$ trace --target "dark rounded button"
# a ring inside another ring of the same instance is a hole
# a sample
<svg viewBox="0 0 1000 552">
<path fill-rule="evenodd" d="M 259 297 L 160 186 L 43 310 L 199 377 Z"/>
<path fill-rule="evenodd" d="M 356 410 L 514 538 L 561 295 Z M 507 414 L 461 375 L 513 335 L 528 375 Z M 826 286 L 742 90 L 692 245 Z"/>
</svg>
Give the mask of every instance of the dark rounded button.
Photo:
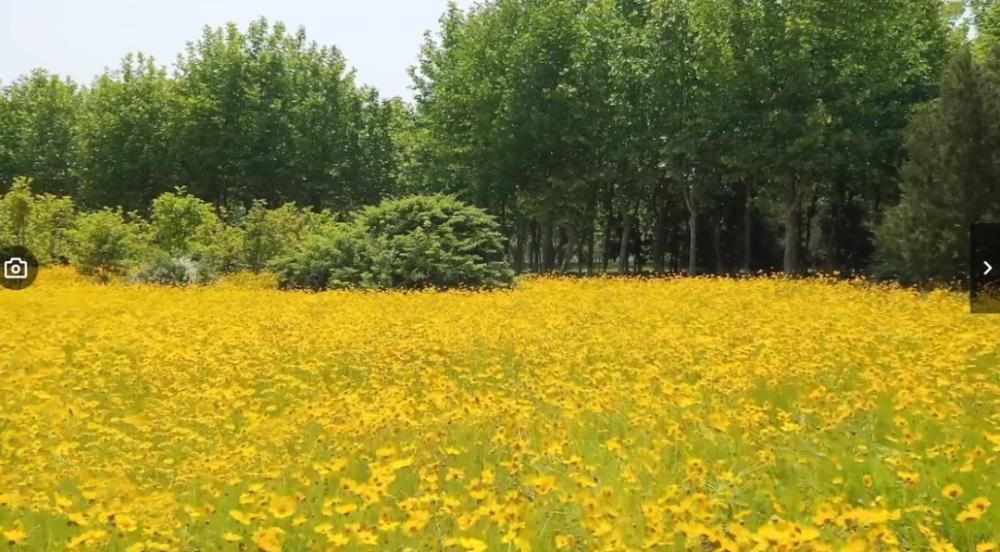
<svg viewBox="0 0 1000 552">
<path fill-rule="evenodd" d="M 32 285 L 37 277 L 39 269 L 39 264 L 35 256 L 24 246 L 11 246 L 0 248 L 0 283 L 4 288 L 17 291 L 25 289 Z"/>
</svg>

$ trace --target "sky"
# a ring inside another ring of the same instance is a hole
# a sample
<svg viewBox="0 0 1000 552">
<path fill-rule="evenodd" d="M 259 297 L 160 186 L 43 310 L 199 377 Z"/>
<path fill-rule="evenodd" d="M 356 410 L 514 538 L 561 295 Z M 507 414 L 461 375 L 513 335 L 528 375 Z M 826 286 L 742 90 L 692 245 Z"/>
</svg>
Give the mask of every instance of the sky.
<svg viewBox="0 0 1000 552">
<path fill-rule="evenodd" d="M 0 83 L 9 83 L 37 66 L 70 77 L 76 82 L 88 84 L 107 67 L 115 68 L 126 53 L 140 51 L 153 55 L 161 65 L 173 68 L 176 57 L 189 41 L 197 41 L 205 24 L 215 27 L 232 20 L 245 30 L 249 22 L 261 16 L 271 21 L 282 21 L 292 30 L 304 25 L 309 40 L 338 47 L 356 70 L 359 82 L 377 87 L 383 96 L 413 97 L 406 68 L 415 64 L 424 32 L 438 29 L 438 20 L 447 8 L 448 0 L 34 0 L 0 0 Z M 472 6 L 473 0 L 456 0 L 462 8 Z"/>
</svg>

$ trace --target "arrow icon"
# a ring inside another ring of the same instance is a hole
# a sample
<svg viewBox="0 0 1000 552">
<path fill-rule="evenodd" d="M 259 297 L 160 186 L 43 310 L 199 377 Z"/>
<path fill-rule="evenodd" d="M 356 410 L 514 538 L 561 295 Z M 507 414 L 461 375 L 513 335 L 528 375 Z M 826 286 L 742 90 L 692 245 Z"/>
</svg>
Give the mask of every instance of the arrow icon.
<svg viewBox="0 0 1000 552">
<path fill-rule="evenodd" d="M 983 273 L 983 277 L 988 275 L 992 272 L 993 268 L 991 264 L 987 261 L 983 261 L 983 263 L 986 267 L 986 271 Z"/>
</svg>

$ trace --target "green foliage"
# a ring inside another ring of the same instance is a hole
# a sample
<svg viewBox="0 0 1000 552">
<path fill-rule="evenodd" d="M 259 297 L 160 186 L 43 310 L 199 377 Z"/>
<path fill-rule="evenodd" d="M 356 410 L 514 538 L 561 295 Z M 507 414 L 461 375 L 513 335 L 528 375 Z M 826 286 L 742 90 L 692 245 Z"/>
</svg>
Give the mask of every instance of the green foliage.
<svg viewBox="0 0 1000 552">
<path fill-rule="evenodd" d="M 90 207 L 119 206 L 127 210 L 147 210 L 155 197 L 170 190 L 182 181 L 182 169 L 177 157 L 174 137 L 179 99 L 176 81 L 169 79 L 164 69 L 156 65 L 152 58 L 140 54 L 125 56 L 118 71 L 102 74 L 83 97 L 79 131 L 81 179 L 80 200 Z"/>
<path fill-rule="evenodd" d="M 411 196 L 364 209 L 355 221 L 360 236 L 364 238 L 364 255 L 368 263 L 360 284 L 369 287 L 385 288 L 412 287 L 505 287 L 511 284 L 513 275 L 506 262 L 503 240 L 495 220 L 484 211 L 447 196 Z"/>
<path fill-rule="evenodd" d="M 16 176 L 31 175 L 36 192 L 63 195 L 75 195 L 79 186 L 79 175 L 76 168 L 79 146 L 76 131 L 80 110 L 80 96 L 78 87 L 68 79 L 64 80 L 43 70 L 36 70 L 0 90 L 0 182 L 9 182 Z"/>
<path fill-rule="evenodd" d="M 315 236 L 305 241 L 292 253 L 276 262 L 280 286 L 287 288 L 319 289 L 356 286 L 373 288 L 470 287 L 493 288 L 511 286 L 513 275 L 506 263 L 502 237 L 494 220 L 483 211 L 446 196 L 411 196 L 364 209 L 353 223 L 332 234 Z"/>
<path fill-rule="evenodd" d="M 216 204 L 240 203 L 246 205 L 254 199 L 263 199 L 274 205 L 291 201 L 318 207 L 353 208 L 380 200 L 392 184 L 392 146 L 383 106 L 375 91 L 358 88 L 342 54 L 334 47 L 321 47 L 307 40 L 304 30 L 291 31 L 281 24 L 258 19 L 244 33 L 233 24 L 217 29 L 206 28 L 200 40 L 192 44 L 179 58 L 177 144 L 179 157 L 184 160 L 191 192 Z"/>
<path fill-rule="evenodd" d="M 300 209 L 293 203 L 287 203 L 275 209 L 268 209 L 264 200 L 255 200 L 251 208 L 241 221 L 242 235 L 242 250 L 241 259 L 244 266 L 255 272 L 259 272 L 267 268 L 273 260 L 287 253 L 311 232 L 316 231 L 322 217 Z"/>
<path fill-rule="evenodd" d="M 169 72 L 144 55 L 130 55 L 87 88 L 38 70 L 0 89 L 0 183 L 31 174 L 39 197 L 15 189 L 0 217 L 0 241 L 28 241 L 48 261 L 58 259 L 73 207 L 45 194 L 70 195 L 85 208 L 116 206 L 150 215 L 150 267 L 188 258 L 214 272 L 266 269 L 275 258 L 290 258 L 289 244 L 311 235 L 339 234 L 313 210 L 348 212 L 405 194 L 446 193 L 489 210 L 517 267 L 546 271 L 614 262 L 620 271 L 686 266 L 689 271 L 742 268 L 860 270 L 871 261 L 871 229 L 903 194 L 905 203 L 888 216 L 880 237 L 886 267 L 900 247 L 918 248 L 927 260 L 894 264 L 893 273 L 920 277 L 934 264 L 953 263 L 961 241 L 946 242 L 968 218 L 940 215 L 933 193 L 917 191 L 911 175 L 900 190 L 900 168 L 906 157 L 904 134 L 912 109 L 937 96 L 940 69 L 950 50 L 965 44 L 982 64 L 1000 35 L 1000 4 L 994 0 L 629 0 L 487 0 L 465 10 L 450 5 L 437 35 L 428 34 L 413 71 L 416 104 L 381 98 L 376 90 L 360 86 L 340 51 L 309 42 L 304 32 L 260 19 L 246 27 L 205 28 Z M 452 279 L 435 268 L 439 238 L 409 234 L 388 238 L 362 238 L 349 249 L 369 264 L 342 281 L 372 286 L 415 285 L 429 279 Z M 938 223 L 911 246 L 893 246 L 925 215 Z M 932 126 L 925 113 L 914 119 L 909 140 L 911 160 L 922 150 L 912 137 Z M 427 261 L 405 267 L 387 249 L 402 248 Z M 933 177 L 968 180 L 952 162 Z M 182 184 L 191 192 L 167 193 Z M 989 76 L 980 86 L 996 89 Z"/>
<path fill-rule="evenodd" d="M 890 210 L 878 231 L 881 270 L 884 274 L 911 280 L 950 279 L 963 275 L 968 265 L 968 230 L 971 223 L 1000 221 L 1000 160 L 996 157 L 1000 148 L 1000 45 L 985 64 L 977 62 L 968 47 L 957 53 L 948 67 L 943 80 L 941 98 L 926 106 L 914 116 L 908 132 L 907 146 L 910 156 L 903 170 L 902 197 L 899 205 Z"/>
<path fill-rule="evenodd" d="M 124 274 L 139 255 L 142 249 L 141 229 L 137 224 L 127 221 L 121 210 L 106 208 L 99 211 L 82 215 L 78 218 L 75 227 L 67 233 L 70 244 L 70 259 L 79 272 L 106 282 L 115 276 Z"/>
<path fill-rule="evenodd" d="M 19 177 L 14 179 L 10 190 L 0 198 L 0 245 L 27 245 L 32 208 L 34 201 L 31 191 L 31 179 Z"/>
<path fill-rule="evenodd" d="M 51 263 L 59 260 L 67 254 L 66 232 L 74 225 L 76 213 L 73 201 L 68 197 L 58 197 L 51 194 L 32 195 L 32 179 L 20 177 L 14 179 L 10 190 L 0 197 L 0 245 L 23 245 L 32 250 L 39 261 L 43 263 Z"/>
<path fill-rule="evenodd" d="M 28 245 L 40 262 L 45 263 L 52 263 L 68 257 L 68 241 L 67 234 L 74 226 L 77 215 L 73 200 L 68 197 L 58 197 L 51 194 L 35 196 L 31 211 Z"/>
<path fill-rule="evenodd" d="M 360 284 L 363 271 L 368 262 L 364 249 L 364 239 L 353 227 L 341 226 L 309 237 L 296 245 L 292 251 L 275 261 L 274 266 L 277 273 L 279 286 L 284 289 L 321 290 L 331 288 L 349 287 Z"/>
<path fill-rule="evenodd" d="M 188 255 L 200 252 L 206 245 L 212 234 L 221 226 L 221 222 L 216 214 L 212 205 L 191 195 L 183 188 L 179 188 L 173 192 L 166 192 L 155 199 L 152 204 L 149 228 L 152 244 L 171 255 Z"/>
</svg>

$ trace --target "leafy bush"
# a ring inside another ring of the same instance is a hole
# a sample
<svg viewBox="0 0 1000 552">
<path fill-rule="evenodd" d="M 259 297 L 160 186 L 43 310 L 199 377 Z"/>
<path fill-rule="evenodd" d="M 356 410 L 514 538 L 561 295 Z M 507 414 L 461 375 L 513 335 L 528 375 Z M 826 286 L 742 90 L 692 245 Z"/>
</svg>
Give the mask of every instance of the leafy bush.
<svg viewBox="0 0 1000 552">
<path fill-rule="evenodd" d="M 50 263 L 58 260 L 66 255 L 66 233 L 73 225 L 76 214 L 72 199 L 67 197 L 59 197 L 49 194 L 33 195 L 31 191 L 31 178 L 15 178 L 10 190 L 0 198 L 0 246 L 21 245 L 29 247 L 41 262 Z"/>
<path fill-rule="evenodd" d="M 365 239 L 368 264 L 362 278 L 362 284 L 368 287 L 424 287 L 431 286 L 445 288 L 463 286 L 491 288 L 509 286 L 514 276 L 506 262 L 503 241 L 496 221 L 484 211 L 448 196 L 413 196 L 387 201 L 378 206 L 366 208 L 355 221 Z"/>
<path fill-rule="evenodd" d="M 77 216 L 74 204 L 70 197 L 59 197 L 49 194 L 45 194 L 35 197 L 31 210 L 29 228 L 28 245 L 33 251 L 36 257 L 43 263 L 53 263 L 68 255 L 68 233 L 74 225 Z"/>
<path fill-rule="evenodd" d="M 268 209 L 264 200 L 256 200 L 242 221 L 242 239 L 241 260 L 243 265 L 256 273 L 265 269 L 275 259 L 288 253 L 302 240 L 315 230 L 319 223 L 320 216 L 300 209 L 293 203 L 287 203 L 275 209 Z"/>
<path fill-rule="evenodd" d="M 279 287 L 286 289 L 300 289 L 321 290 L 330 287 L 347 287 L 361 283 L 361 271 L 366 264 L 363 258 L 363 239 L 357 235 L 354 228 L 342 227 L 335 230 L 311 236 L 307 238 L 295 247 L 293 251 L 275 262 Z"/>
<path fill-rule="evenodd" d="M 27 245 L 32 204 L 34 199 L 31 193 L 31 179 L 20 177 L 14 179 L 10 190 L 0 198 L 0 245 Z"/>
<path fill-rule="evenodd" d="M 167 257 L 175 259 L 188 258 L 213 271 L 230 271 L 239 267 L 243 237 L 239 228 L 226 225 L 219 217 L 211 204 L 191 195 L 183 187 L 172 192 L 163 193 L 153 201 L 149 226 L 149 239 L 151 246 L 165 253 Z M 154 253 L 156 263 L 166 257 Z"/>
<path fill-rule="evenodd" d="M 137 257 L 141 248 L 140 228 L 135 223 L 127 222 L 121 210 L 106 209 L 100 211 L 80 216 L 75 225 L 67 234 L 71 259 L 81 274 L 95 276 L 106 283 L 113 276 L 125 273 L 133 259 Z"/>
<path fill-rule="evenodd" d="M 282 287 L 316 289 L 358 286 L 373 288 L 468 287 L 502 287 L 511 285 L 513 274 L 505 261 L 502 238 L 495 221 L 483 211 L 446 196 L 413 196 L 407 198 L 387 201 L 376 207 L 367 207 L 347 229 L 335 234 L 312 238 L 278 262 L 279 282 Z"/>
</svg>

